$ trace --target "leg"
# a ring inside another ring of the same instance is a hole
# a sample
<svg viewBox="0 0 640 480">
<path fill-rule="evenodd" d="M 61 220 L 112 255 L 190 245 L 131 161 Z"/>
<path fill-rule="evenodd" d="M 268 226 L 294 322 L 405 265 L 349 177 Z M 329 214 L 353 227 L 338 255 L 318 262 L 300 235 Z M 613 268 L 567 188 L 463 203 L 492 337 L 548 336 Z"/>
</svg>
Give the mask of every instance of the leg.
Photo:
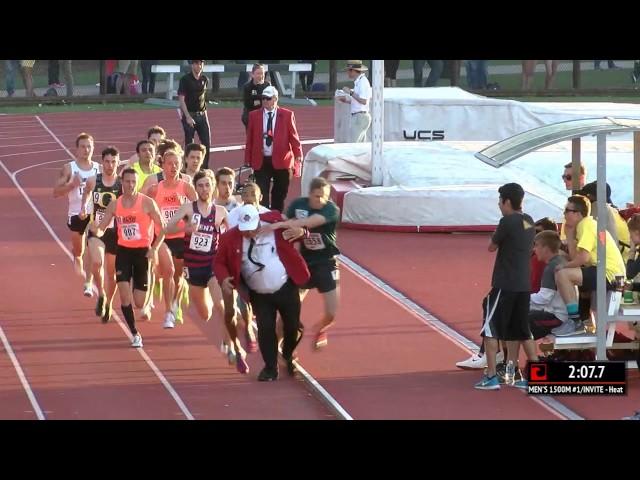
<svg viewBox="0 0 640 480">
<path fill-rule="evenodd" d="M 370 114 L 366 113 L 362 113 L 360 114 L 352 115 L 350 124 L 351 142 L 354 143 L 362 143 L 366 142 L 367 132 L 370 126 L 371 122 L 371 118 Z"/>
<path fill-rule="evenodd" d="M 288 190 L 292 173 L 290 169 L 275 169 L 273 175 L 273 188 L 271 194 L 271 209 L 283 212 L 284 210 L 284 202 L 288 193 Z"/>
<path fill-rule="evenodd" d="M 277 372 L 277 341 L 275 332 L 276 312 L 276 306 L 273 300 L 273 294 L 267 294 L 265 295 L 250 291 L 250 295 L 251 303 L 255 312 L 258 325 L 258 340 L 262 356 L 265 363 L 265 368 L 272 372 Z"/>
<path fill-rule="evenodd" d="M 425 60 L 413 60 L 414 82 L 414 87 L 423 87 L 423 71 Z"/>
<path fill-rule="evenodd" d="M 105 307 L 107 320 L 109 319 L 112 306 L 112 302 L 115 295 L 116 288 L 117 286 L 116 281 L 115 256 L 114 254 L 106 253 L 105 258 L 106 269 L 105 270 L 105 279 L 106 301 L 106 305 Z"/>
<path fill-rule="evenodd" d="M 537 60 L 522 60 L 522 90 L 530 90 L 535 71 Z"/>
<path fill-rule="evenodd" d="M 552 88 L 556 73 L 559 61 L 557 60 L 545 60 L 545 89 L 549 89 Z"/>
<path fill-rule="evenodd" d="M 19 61 L 15 60 L 5 60 L 5 85 L 7 92 L 9 98 L 14 95 L 15 89 L 15 85 L 16 71 L 19 67 Z"/>
<path fill-rule="evenodd" d="M 302 337 L 302 327 L 300 321 L 300 312 L 301 308 L 300 299 L 298 288 L 289 280 L 279 291 L 274 294 L 277 300 L 278 308 L 283 324 L 283 335 L 284 339 L 282 353 L 285 360 L 291 360 L 296 347 Z"/>
<path fill-rule="evenodd" d="M 174 280 L 175 270 L 170 251 L 167 245 L 163 242 L 158 250 L 158 273 L 163 283 L 163 293 L 166 316 L 169 317 L 169 315 L 173 316 L 172 305 L 175 289 L 175 284 Z"/>
<path fill-rule="evenodd" d="M 31 67 L 21 66 L 21 72 L 26 92 L 26 97 L 31 97 L 35 96 L 34 88 L 33 87 L 33 83 L 32 72 L 33 68 Z"/>
<path fill-rule="evenodd" d="M 73 96 L 74 85 L 74 81 L 72 69 L 72 60 L 62 60 L 63 71 L 63 75 L 65 80 L 66 88 L 66 95 L 70 97 Z"/>
<path fill-rule="evenodd" d="M 160 62 L 157 60 L 152 60 L 149 69 L 149 83 L 148 92 L 149 94 L 153 94 L 155 93 L 155 89 L 156 73 L 152 72 L 151 70 L 151 66 L 156 65 Z"/>
<path fill-rule="evenodd" d="M 203 162 L 201 169 L 206 169 L 210 168 L 209 165 L 210 149 L 211 145 L 210 132 L 210 127 L 207 114 L 206 113 L 197 117 L 195 126 L 200 142 L 205 148 L 205 154 Z"/>
<path fill-rule="evenodd" d="M 185 149 L 187 144 L 193 143 L 194 139 L 195 132 L 195 128 L 188 124 L 185 119 L 184 115 L 183 115 L 181 120 L 184 134 L 184 141 Z"/>
<path fill-rule="evenodd" d="M 147 94 L 150 80 L 151 68 L 151 60 L 141 60 L 141 71 L 142 79 L 141 86 L 143 94 Z"/>
<path fill-rule="evenodd" d="M 274 174 L 274 171 L 272 165 L 272 161 L 270 157 L 265 157 L 261 168 L 254 172 L 256 178 L 256 182 L 260 188 L 263 196 L 261 204 L 267 208 L 270 208 L 271 202 L 271 180 Z"/>
<path fill-rule="evenodd" d="M 213 304 L 209 290 L 203 287 L 190 284 L 189 289 L 190 302 L 194 307 L 197 313 L 199 319 L 206 322 L 211 316 L 213 308 Z"/>
<path fill-rule="evenodd" d="M 442 74 L 444 66 L 444 60 L 427 60 L 428 64 L 430 65 L 431 69 L 425 84 L 426 87 L 432 87 L 436 86 Z"/>
<path fill-rule="evenodd" d="M 48 60 L 48 83 L 50 87 L 55 84 L 59 84 L 59 60 Z"/>
</svg>

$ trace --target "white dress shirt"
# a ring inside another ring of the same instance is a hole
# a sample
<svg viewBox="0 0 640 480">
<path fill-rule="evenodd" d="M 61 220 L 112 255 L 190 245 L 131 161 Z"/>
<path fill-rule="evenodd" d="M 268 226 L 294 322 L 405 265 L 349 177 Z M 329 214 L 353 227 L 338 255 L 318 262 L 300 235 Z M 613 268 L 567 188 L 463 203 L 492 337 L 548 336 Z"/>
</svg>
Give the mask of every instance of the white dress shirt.
<svg viewBox="0 0 640 480">
<path fill-rule="evenodd" d="M 277 250 L 275 238 L 275 232 L 270 232 L 255 237 L 255 244 L 252 251 L 252 258 L 255 262 L 263 264 L 264 268 L 260 270 L 259 266 L 249 261 L 248 254 L 251 239 L 243 238 L 241 269 L 241 274 L 244 280 L 250 289 L 262 294 L 268 294 L 273 293 L 281 289 L 286 282 L 288 278 L 285 267 L 279 257 Z M 263 221 L 260 225 L 264 225 Z"/>
<path fill-rule="evenodd" d="M 369 112 L 369 105 L 372 95 L 372 89 L 370 84 L 367 78 L 363 72 L 359 77 L 355 79 L 354 83 L 354 87 L 353 91 L 359 98 L 368 100 L 366 105 L 361 104 L 361 103 L 353 98 L 351 98 L 351 113 L 353 114 L 357 112 Z"/>
<path fill-rule="evenodd" d="M 272 156 L 273 142 L 270 147 L 266 145 L 266 140 L 264 136 L 267 132 L 267 127 L 269 115 L 269 111 L 265 108 L 263 111 L 263 156 Z M 276 107 L 271 111 L 273 115 L 272 120 L 272 136 L 275 132 L 276 122 L 276 117 L 277 107 Z"/>
</svg>

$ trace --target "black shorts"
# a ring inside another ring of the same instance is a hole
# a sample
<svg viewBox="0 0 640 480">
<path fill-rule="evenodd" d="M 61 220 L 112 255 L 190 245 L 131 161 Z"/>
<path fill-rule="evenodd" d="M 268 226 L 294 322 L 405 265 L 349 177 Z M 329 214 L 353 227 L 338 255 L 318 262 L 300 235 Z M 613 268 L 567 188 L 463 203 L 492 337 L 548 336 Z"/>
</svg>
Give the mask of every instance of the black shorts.
<svg viewBox="0 0 640 480">
<path fill-rule="evenodd" d="M 129 282 L 133 277 L 133 288 L 137 290 L 147 291 L 149 280 L 149 263 L 147 255 L 149 248 L 129 248 L 118 245 L 117 250 L 115 263 L 116 271 L 116 282 Z"/>
<path fill-rule="evenodd" d="M 198 287 L 207 288 L 209 282 L 214 275 L 212 269 L 211 265 L 207 266 L 201 267 L 184 267 L 183 269 L 185 278 L 189 284 Z"/>
<path fill-rule="evenodd" d="M 104 231 L 103 237 L 97 237 L 102 241 L 105 246 L 105 252 L 109 254 L 116 255 L 118 246 L 117 245 L 117 232 L 116 228 L 109 228 Z M 96 236 L 90 231 L 88 231 L 88 238 L 92 238 Z"/>
<path fill-rule="evenodd" d="M 556 317 L 553 313 L 547 312 L 540 310 L 530 310 L 528 316 L 530 329 L 534 339 L 537 340 L 550 334 L 551 330 L 561 325 L 562 321 Z"/>
<path fill-rule="evenodd" d="M 82 221 L 78 215 L 69 216 L 67 225 L 70 230 L 77 233 L 84 234 L 87 226 L 90 221 L 90 215 L 87 215 L 85 219 Z"/>
<path fill-rule="evenodd" d="M 582 272 L 582 284 L 579 288 L 580 291 L 593 291 L 597 289 L 597 266 L 592 266 L 586 267 L 582 266 L 584 267 L 580 267 Z M 615 290 L 615 286 L 607 280 L 606 283 L 606 290 Z"/>
<path fill-rule="evenodd" d="M 339 273 L 337 261 L 334 257 L 324 262 L 309 266 L 309 269 L 311 276 L 309 280 L 305 285 L 300 287 L 302 289 L 311 289 L 316 288 L 321 293 L 326 293 L 335 290 L 339 281 Z"/>
<path fill-rule="evenodd" d="M 171 252 L 172 257 L 179 259 L 184 259 L 184 238 L 176 238 L 166 239 L 165 237 L 164 242 L 168 247 Z"/>
<path fill-rule="evenodd" d="M 508 341 L 521 341 L 528 340 L 533 338 L 530 329 L 528 317 L 530 301 L 530 292 L 510 292 L 495 288 L 492 288 L 488 295 L 484 298 L 482 303 L 484 320 L 483 327 L 481 332 L 482 336 Z"/>
</svg>

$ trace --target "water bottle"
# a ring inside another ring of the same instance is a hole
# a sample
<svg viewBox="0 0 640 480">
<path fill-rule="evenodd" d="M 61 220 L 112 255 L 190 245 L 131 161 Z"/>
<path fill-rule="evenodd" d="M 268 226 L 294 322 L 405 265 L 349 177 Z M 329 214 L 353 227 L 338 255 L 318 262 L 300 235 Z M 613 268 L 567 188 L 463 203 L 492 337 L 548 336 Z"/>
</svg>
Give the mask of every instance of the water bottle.
<svg viewBox="0 0 640 480">
<path fill-rule="evenodd" d="M 514 384 L 515 370 L 515 366 L 513 361 L 509 360 L 506 367 L 505 374 L 505 384 L 510 385 Z"/>
</svg>

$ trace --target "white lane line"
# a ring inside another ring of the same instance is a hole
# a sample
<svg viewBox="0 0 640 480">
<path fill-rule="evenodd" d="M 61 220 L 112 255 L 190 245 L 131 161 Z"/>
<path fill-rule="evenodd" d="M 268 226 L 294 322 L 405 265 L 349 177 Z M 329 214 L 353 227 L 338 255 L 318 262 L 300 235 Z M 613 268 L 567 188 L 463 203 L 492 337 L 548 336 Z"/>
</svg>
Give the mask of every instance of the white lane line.
<svg viewBox="0 0 640 480">
<path fill-rule="evenodd" d="M 0 155 L 0 158 L 6 157 L 10 157 L 22 155 L 33 155 L 41 153 L 46 153 L 50 152 L 59 151 L 63 149 L 58 148 L 57 149 L 43 150 L 27 152 L 17 153 L 6 154 Z"/>
<path fill-rule="evenodd" d="M 19 147 L 31 146 L 36 145 L 43 145 L 55 143 L 56 142 L 37 142 L 35 143 L 31 143 L 11 144 L 7 145 L 3 144 L 0 144 L 0 148 Z"/>
<path fill-rule="evenodd" d="M 66 159 L 49 161 L 36 164 L 24 167 L 12 173 L 9 173 L 10 176 L 15 176 L 25 170 L 33 168 L 44 165 L 55 163 L 63 162 L 72 160 L 74 159 L 67 158 Z"/>
<path fill-rule="evenodd" d="M 46 418 L 41 408 L 40 407 L 21 366 L 1 326 L 0 327 L 0 338 L 9 357 L 16 371 L 23 388 L 25 391 L 27 396 L 38 419 L 39 420 L 45 420 Z"/>
<path fill-rule="evenodd" d="M 294 361 L 298 371 L 308 383 L 328 404 L 331 409 L 343 420 L 353 420 L 353 418 L 332 396 L 313 376 L 304 369 L 298 361 Z"/>
<path fill-rule="evenodd" d="M 479 346 L 445 324 L 430 313 L 387 284 L 382 280 L 347 257 L 343 255 L 339 255 L 340 262 L 357 276 L 358 276 L 398 304 L 421 321 L 432 328 L 450 341 L 458 345 L 469 353 L 479 350 Z M 534 397 L 528 396 L 528 398 L 544 407 L 556 416 L 562 419 L 580 420 L 584 419 L 576 413 L 553 398 L 548 396 L 542 397 Z"/>
<path fill-rule="evenodd" d="M 15 136 L 10 134 L 6 136 L 0 137 L 0 141 L 3 140 L 23 139 L 24 138 L 31 138 L 48 137 L 48 135 L 44 134 L 45 135 L 40 135 L 20 136 Z"/>
</svg>

